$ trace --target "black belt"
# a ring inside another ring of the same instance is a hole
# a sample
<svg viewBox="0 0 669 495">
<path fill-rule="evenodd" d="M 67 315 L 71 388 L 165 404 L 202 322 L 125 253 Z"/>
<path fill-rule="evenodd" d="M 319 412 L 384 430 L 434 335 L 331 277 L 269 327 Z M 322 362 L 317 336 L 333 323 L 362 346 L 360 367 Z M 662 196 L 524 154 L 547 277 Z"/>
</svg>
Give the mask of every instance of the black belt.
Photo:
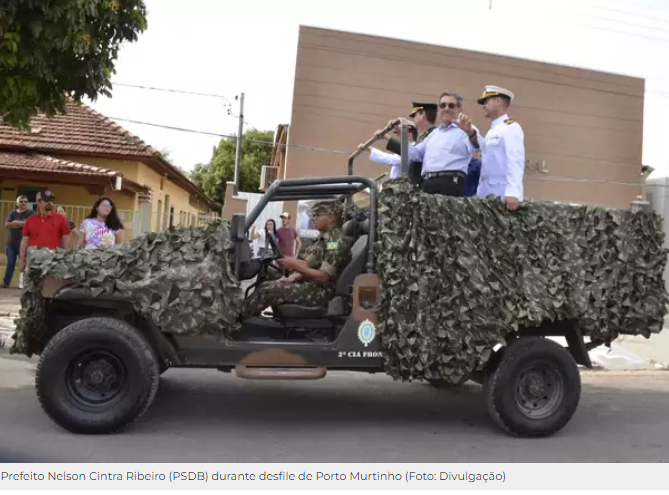
<svg viewBox="0 0 669 495">
<path fill-rule="evenodd" d="M 453 177 L 453 182 L 455 183 L 459 182 L 459 178 L 464 180 L 466 178 L 466 174 L 462 172 L 458 171 L 445 171 L 441 172 L 433 172 L 427 173 L 422 176 L 422 181 L 426 181 L 434 178 L 443 177 Z"/>
</svg>

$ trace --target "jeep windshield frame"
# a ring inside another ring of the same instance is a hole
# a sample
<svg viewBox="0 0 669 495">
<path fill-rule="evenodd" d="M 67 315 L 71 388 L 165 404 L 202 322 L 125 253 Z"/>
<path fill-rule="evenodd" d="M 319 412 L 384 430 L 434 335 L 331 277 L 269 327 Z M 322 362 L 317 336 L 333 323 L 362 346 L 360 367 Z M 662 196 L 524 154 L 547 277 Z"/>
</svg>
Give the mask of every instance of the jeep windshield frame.
<svg viewBox="0 0 669 495">
<path fill-rule="evenodd" d="M 367 247 L 368 253 L 365 269 L 365 273 L 375 273 L 375 267 L 374 246 L 376 241 L 377 217 L 377 205 L 378 189 L 376 181 L 367 177 L 349 175 L 343 176 L 278 180 L 272 183 L 257 204 L 245 219 L 245 229 L 247 233 L 269 202 L 285 201 L 341 199 L 345 197 L 348 201 L 355 194 L 367 190 L 369 191 L 369 222 L 368 243 Z"/>
</svg>

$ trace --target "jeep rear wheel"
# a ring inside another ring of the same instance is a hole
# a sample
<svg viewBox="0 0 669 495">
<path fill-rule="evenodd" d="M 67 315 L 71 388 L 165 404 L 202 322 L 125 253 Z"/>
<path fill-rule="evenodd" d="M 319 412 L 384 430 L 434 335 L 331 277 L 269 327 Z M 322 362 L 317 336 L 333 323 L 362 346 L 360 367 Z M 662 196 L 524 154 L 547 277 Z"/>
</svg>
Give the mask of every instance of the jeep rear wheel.
<svg viewBox="0 0 669 495">
<path fill-rule="evenodd" d="M 505 349 L 498 366 L 493 369 L 484 384 L 484 393 L 489 414 L 497 424 L 511 434 L 528 437 L 539 437 L 548 436 L 560 430 L 570 421 L 580 402 L 581 386 L 580 374 L 575 361 L 566 349 L 551 340 L 538 337 L 527 337 L 516 340 Z"/>
<path fill-rule="evenodd" d="M 73 433 L 99 434 L 119 431 L 141 417 L 151 404 L 158 390 L 160 371 L 158 362 L 150 345 L 138 330 L 123 321 L 105 317 L 95 317 L 78 321 L 68 326 L 53 337 L 44 350 L 38 365 L 35 381 L 38 398 L 46 414 L 58 425 Z"/>
</svg>

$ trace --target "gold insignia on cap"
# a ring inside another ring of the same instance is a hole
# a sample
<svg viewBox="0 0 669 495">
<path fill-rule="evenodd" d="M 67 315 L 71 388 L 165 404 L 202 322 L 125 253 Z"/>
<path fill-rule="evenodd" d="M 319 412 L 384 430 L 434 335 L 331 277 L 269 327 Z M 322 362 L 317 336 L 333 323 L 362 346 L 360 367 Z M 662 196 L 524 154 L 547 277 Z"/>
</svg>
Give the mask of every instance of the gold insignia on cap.
<svg viewBox="0 0 669 495">
<path fill-rule="evenodd" d="M 477 101 L 478 104 L 484 104 L 486 99 L 490 97 L 499 96 L 503 96 L 508 97 L 512 102 L 516 96 L 510 90 L 496 86 L 489 85 L 485 87 L 481 97 Z"/>
</svg>

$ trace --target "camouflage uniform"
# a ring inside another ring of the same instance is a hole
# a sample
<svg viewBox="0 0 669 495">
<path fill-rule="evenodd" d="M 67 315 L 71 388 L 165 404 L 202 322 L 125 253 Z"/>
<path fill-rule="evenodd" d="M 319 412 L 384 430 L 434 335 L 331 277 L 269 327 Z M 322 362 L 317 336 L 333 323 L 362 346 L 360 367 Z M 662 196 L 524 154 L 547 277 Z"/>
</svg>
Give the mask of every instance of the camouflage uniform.
<svg viewBox="0 0 669 495">
<path fill-rule="evenodd" d="M 250 317 L 258 315 L 266 308 L 289 303 L 314 307 L 325 307 L 334 296 L 334 290 L 339 276 L 350 260 L 350 239 L 344 237 L 341 228 L 335 227 L 329 231 L 321 234 L 298 258 L 307 262 L 309 268 L 323 271 L 329 274 L 331 278 L 327 284 L 311 281 L 306 281 L 287 282 L 279 280 L 268 281 L 261 284 L 252 294 L 246 302 L 245 317 Z M 338 201 L 321 201 L 312 207 L 312 213 L 325 213 L 336 212 L 340 214 L 344 205 Z"/>
</svg>

